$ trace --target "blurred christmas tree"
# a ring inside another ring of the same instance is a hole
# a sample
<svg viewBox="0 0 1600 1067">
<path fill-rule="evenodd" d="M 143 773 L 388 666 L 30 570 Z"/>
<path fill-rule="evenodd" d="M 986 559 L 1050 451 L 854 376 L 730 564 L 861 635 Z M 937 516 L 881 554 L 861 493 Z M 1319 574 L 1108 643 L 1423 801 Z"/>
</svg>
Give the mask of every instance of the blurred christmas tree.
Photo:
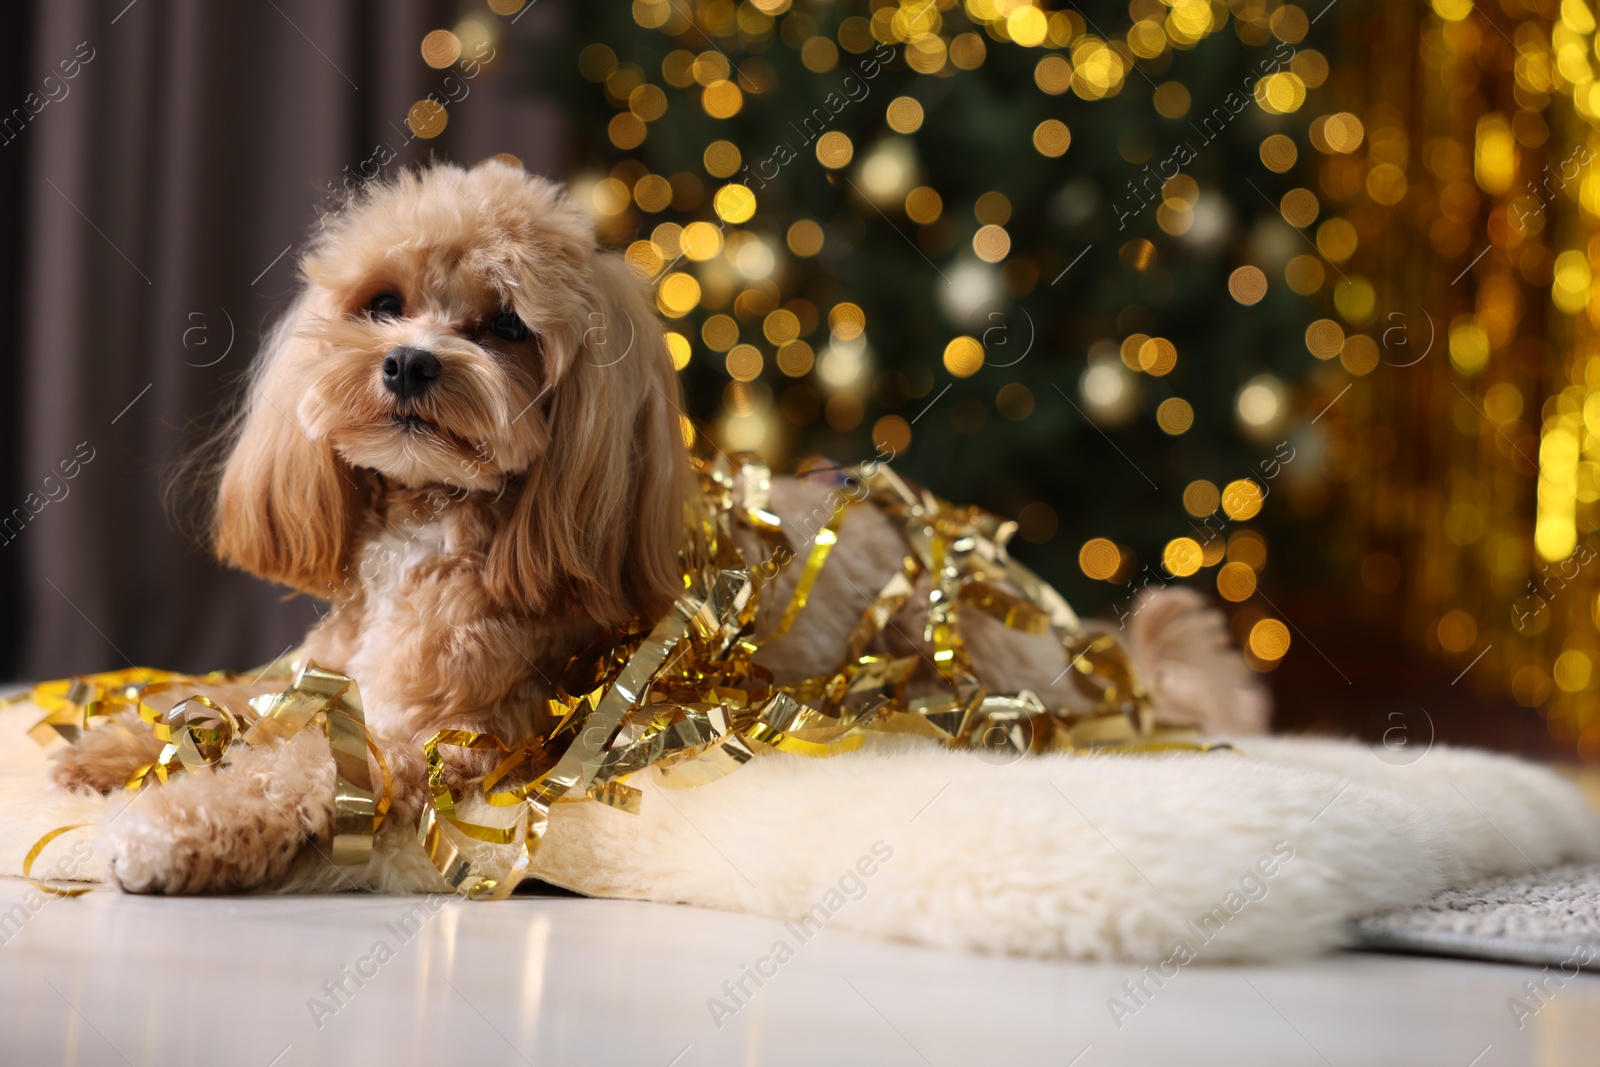
<svg viewBox="0 0 1600 1067">
<path fill-rule="evenodd" d="M 1339 392 L 1338 380 L 1296 385 L 1311 366 L 1329 272 L 1315 236 L 1320 202 L 1297 175 L 1315 173 L 1304 100 L 1327 80 L 1328 61 L 1305 41 L 1313 21 L 1300 7 L 1261 0 L 1137 0 L 1050 11 L 1023 0 L 792 3 L 788 0 L 635 0 L 628 19 L 617 5 L 573 4 L 570 41 L 537 60 L 570 109 L 576 192 L 654 288 L 695 416 L 725 449 L 757 449 L 782 466 L 819 454 L 850 462 L 891 450 L 896 468 L 947 497 L 1020 519 L 1018 553 L 1087 612 L 1126 612 L 1132 583 L 1202 580 L 1233 602 L 1251 602 L 1272 539 L 1275 571 L 1310 553 L 1313 524 L 1283 521 L 1325 507 L 1313 418 Z M 1285 625 L 1247 603 L 1235 620 L 1268 668 L 1288 644 Z"/>
</svg>

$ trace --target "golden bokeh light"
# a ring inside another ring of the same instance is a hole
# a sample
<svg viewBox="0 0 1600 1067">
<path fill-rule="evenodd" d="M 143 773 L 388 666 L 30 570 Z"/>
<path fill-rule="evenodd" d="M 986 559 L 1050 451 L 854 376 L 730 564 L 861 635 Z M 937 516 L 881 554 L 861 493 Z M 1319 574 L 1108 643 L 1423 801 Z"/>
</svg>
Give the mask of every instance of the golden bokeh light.
<svg viewBox="0 0 1600 1067">
<path fill-rule="evenodd" d="M 676 370 L 683 370 L 690 361 L 692 353 L 692 345 L 688 338 L 680 333 L 668 331 L 666 335 L 666 340 L 670 357 Z"/>
<path fill-rule="evenodd" d="M 1160 377 L 1169 373 L 1176 367 L 1178 354 L 1175 345 L 1165 338 L 1153 337 L 1147 340 L 1139 347 L 1137 356 L 1138 368 L 1151 376 Z"/>
<path fill-rule="evenodd" d="M 862 16 L 852 16 L 843 20 L 838 27 L 837 36 L 841 47 L 850 52 L 859 54 L 870 50 L 875 43 L 870 23 Z"/>
<path fill-rule="evenodd" d="M 959 378 L 970 377 L 983 367 L 984 359 L 983 346 L 973 337 L 963 335 L 954 338 L 946 345 L 943 355 L 943 364 L 950 373 Z"/>
<path fill-rule="evenodd" d="M 1363 125 L 1358 117 L 1348 112 L 1341 112 L 1329 116 L 1324 120 L 1313 124 L 1313 139 L 1319 135 L 1329 152 L 1343 154 L 1353 153 L 1361 144 L 1365 134 Z"/>
<path fill-rule="evenodd" d="M 1092 35 L 1084 35 L 1074 42 L 1071 53 L 1074 70 L 1073 92 L 1084 100 L 1098 100 L 1117 95 L 1121 91 L 1128 68 L 1124 66 L 1122 54 L 1110 47 L 1102 40 Z"/>
<path fill-rule="evenodd" d="M 1270 114 L 1288 114 L 1298 109 L 1305 102 L 1306 88 L 1300 77 L 1291 71 L 1281 71 L 1264 75 L 1255 84 L 1254 95 L 1261 109 Z"/>
<path fill-rule="evenodd" d="M 641 209 L 650 213 L 657 213 L 667 208 L 672 200 L 672 188 L 670 182 L 662 176 L 650 174 L 643 177 L 636 183 L 633 192 L 633 198 Z"/>
<path fill-rule="evenodd" d="M 1006 230 L 999 225 L 989 224 L 979 228 L 972 240 L 972 246 L 975 253 L 979 258 L 987 262 L 998 262 L 1006 257 L 1011 247 L 1011 239 Z"/>
<path fill-rule="evenodd" d="M 1364 334 L 1354 334 L 1346 338 L 1339 354 L 1341 365 L 1350 373 L 1357 376 L 1365 375 L 1376 369 L 1380 360 L 1380 353 L 1377 343 L 1370 337 Z"/>
<path fill-rule="evenodd" d="M 1185 488 L 1183 495 L 1183 505 L 1190 516 L 1201 518 L 1214 514 L 1220 502 L 1220 492 L 1214 483 L 1205 479 L 1199 479 L 1189 483 Z"/>
<path fill-rule="evenodd" d="M 1467 611 L 1456 609 L 1447 612 L 1437 621 L 1436 632 L 1440 645 L 1445 651 L 1455 654 L 1463 653 L 1474 646 L 1479 632 L 1476 621 Z"/>
<path fill-rule="evenodd" d="M 1261 488 L 1255 481 L 1248 479 L 1239 479 L 1231 482 L 1223 489 L 1221 500 L 1223 509 L 1229 518 L 1239 521 L 1246 521 L 1254 517 L 1260 512 L 1265 498 Z"/>
<path fill-rule="evenodd" d="M 1511 688 L 1513 698 L 1524 707 L 1538 707 L 1550 696 L 1551 681 L 1549 675 L 1543 668 L 1536 664 L 1529 663 L 1520 667 L 1512 677 Z"/>
<path fill-rule="evenodd" d="M 725 352 L 737 343 L 739 335 L 739 324 L 730 316 L 723 314 L 716 314 L 707 318 L 702 325 L 701 330 L 702 339 L 708 347 L 714 351 Z"/>
<path fill-rule="evenodd" d="M 1258 659 L 1268 662 L 1279 661 L 1288 652 L 1291 642 L 1290 629 L 1280 620 L 1273 618 L 1264 618 L 1255 623 L 1250 630 L 1248 642 L 1249 649 Z"/>
<path fill-rule="evenodd" d="M 626 150 L 638 147 L 647 137 L 647 127 L 642 119 L 630 112 L 623 112 L 613 116 L 608 125 L 608 137 L 615 146 Z"/>
<path fill-rule="evenodd" d="M 810 372 L 814 364 L 814 353 L 810 345 L 803 341 L 796 341 L 783 345 L 777 352 L 776 360 L 779 370 L 787 376 L 795 378 L 802 377 Z"/>
<path fill-rule="evenodd" d="M 691 274 L 676 272 L 667 275 L 662 281 L 657 290 L 657 304 L 662 313 L 673 318 L 682 317 L 698 305 L 701 297 L 701 289 L 698 281 Z"/>
<path fill-rule="evenodd" d="M 1119 249 L 1118 258 L 1127 266 L 1136 271 L 1143 271 L 1152 265 L 1155 261 L 1157 249 L 1153 242 L 1143 238 L 1136 238 L 1128 241 Z"/>
<path fill-rule="evenodd" d="M 1182 434 L 1191 428 L 1194 418 L 1193 407 L 1183 398 L 1173 397 L 1165 400 L 1158 406 L 1156 416 L 1158 425 L 1163 432 L 1174 436 Z"/>
<path fill-rule="evenodd" d="M 666 94 L 660 87 L 652 84 L 641 84 L 629 93 L 628 104 L 630 112 L 646 122 L 654 121 L 662 117 L 668 106 Z"/>
<path fill-rule="evenodd" d="M 595 209 L 599 214 L 607 216 L 616 215 L 627 209 L 631 201 L 631 191 L 627 184 L 615 178 L 606 178 L 596 183 L 591 193 L 591 200 Z"/>
<path fill-rule="evenodd" d="M 1180 537 L 1169 541 L 1163 549 L 1162 562 L 1168 573 L 1176 577 L 1187 577 L 1197 572 L 1202 565 L 1203 555 L 1200 545 L 1194 539 L 1187 537 Z"/>
<path fill-rule="evenodd" d="M 1157 222 L 1162 231 L 1173 236 L 1180 236 L 1189 232 L 1194 225 L 1194 212 L 1190 205 L 1182 201 L 1169 199 L 1163 202 L 1157 209 Z"/>
<path fill-rule="evenodd" d="M 442 69 L 453 65 L 460 56 L 462 48 L 460 39 L 449 30 L 437 29 L 427 34 L 423 39 L 421 45 L 421 53 L 428 66 L 437 69 Z"/>
<path fill-rule="evenodd" d="M 1051 95 L 1059 95 L 1070 90 L 1073 74 L 1071 65 L 1066 58 L 1058 54 L 1048 54 L 1039 60 L 1035 67 L 1034 76 L 1036 85 L 1044 92 Z"/>
<path fill-rule="evenodd" d="M 444 105 L 433 99 L 424 99 L 412 105 L 407 115 L 406 124 L 418 138 L 429 139 L 436 137 L 444 131 L 448 122 L 448 114 Z"/>
<path fill-rule="evenodd" d="M 1569 648 L 1559 654 L 1553 665 L 1552 674 L 1557 687 L 1567 693 L 1582 693 L 1589 689 L 1593 671 L 1593 662 L 1589 654 L 1578 649 Z"/>
<path fill-rule="evenodd" d="M 1336 309 L 1347 322 L 1359 326 L 1370 322 L 1374 316 L 1376 305 L 1376 293 L 1371 283 L 1359 274 L 1342 278 L 1334 287 L 1334 303 Z"/>
<path fill-rule="evenodd" d="M 1229 539 L 1227 549 L 1227 557 L 1230 561 L 1238 562 L 1250 567 L 1258 573 L 1264 570 L 1267 559 L 1267 547 L 1264 538 L 1255 531 L 1245 530 L 1233 534 Z"/>
<path fill-rule="evenodd" d="M 853 157 L 854 147 L 849 136 L 839 131 L 829 131 L 818 138 L 815 149 L 816 158 L 826 168 L 836 170 L 847 166 Z"/>
<path fill-rule="evenodd" d="M 685 257 L 694 261 L 707 261 L 719 254 L 723 247 L 723 235 L 718 227 L 708 222 L 696 221 L 689 224 L 684 228 L 679 238 L 680 246 Z"/>
<path fill-rule="evenodd" d="M 922 126 L 924 119 L 923 107 L 915 98 L 908 96 L 900 96 L 891 101 L 887 109 L 886 116 L 889 127 L 898 133 L 907 134 L 915 132 Z"/>
<path fill-rule="evenodd" d="M 678 88 L 684 88 L 694 83 L 694 53 L 682 48 L 669 52 L 663 59 L 661 67 L 663 79 L 666 83 Z"/>
<path fill-rule="evenodd" d="M 704 87 L 728 80 L 731 73 L 731 68 L 727 55 L 719 50 L 709 50 L 699 54 L 695 57 L 691 66 L 691 72 L 694 80 Z"/>
<path fill-rule="evenodd" d="M 1408 180 L 1403 169 L 1398 165 L 1391 163 L 1380 163 L 1369 171 L 1366 179 L 1365 186 L 1368 196 L 1376 203 L 1386 207 L 1391 207 L 1397 204 L 1406 196 L 1409 186 Z"/>
<path fill-rule="evenodd" d="M 1134 55 L 1144 59 L 1153 59 L 1158 57 L 1167 49 L 1167 37 L 1161 23 L 1152 18 L 1143 18 L 1136 21 L 1129 29 L 1126 36 L 1128 48 Z"/>
<path fill-rule="evenodd" d="M 1218 592 L 1225 600 L 1237 603 L 1248 599 L 1255 593 L 1257 582 L 1256 572 L 1246 564 L 1235 562 L 1230 562 L 1223 565 L 1217 573 L 1216 584 Z"/>
<path fill-rule="evenodd" d="M 979 196 L 974 207 L 974 216 L 980 223 L 1002 226 L 1010 220 L 1012 208 L 1009 198 L 1003 194 L 995 191 L 988 191 Z"/>
<path fill-rule="evenodd" d="M 952 65 L 963 70 L 972 70 L 982 66 L 987 54 L 987 47 L 979 34 L 969 31 L 958 35 L 952 39 L 948 48 L 949 59 Z"/>
<path fill-rule="evenodd" d="M 1103 538 L 1094 538 L 1083 544 L 1078 555 L 1080 569 L 1084 575 L 1092 579 L 1110 581 L 1116 576 L 1121 566 L 1121 554 L 1117 546 L 1110 540 Z"/>
<path fill-rule="evenodd" d="M 1310 24 L 1304 10 L 1294 5 L 1285 5 L 1270 13 L 1269 26 L 1274 36 L 1285 43 L 1297 44 L 1305 37 Z"/>
<path fill-rule="evenodd" d="M 830 332 L 838 339 L 848 341 L 860 336 L 864 331 L 866 320 L 865 312 L 857 305 L 851 302 L 842 302 L 835 305 L 829 312 L 828 320 Z"/>
<path fill-rule="evenodd" d="M 1298 49 L 1290 61 L 1290 70 L 1299 76 L 1308 89 L 1320 88 L 1326 81 L 1329 73 L 1329 64 L 1327 58 L 1320 52 L 1314 49 Z"/>
<path fill-rule="evenodd" d="M 743 184 L 731 183 L 719 189 L 713 199 L 713 207 L 719 218 L 728 223 L 735 224 L 746 222 L 754 215 L 756 207 L 756 198 L 754 193 Z"/>
<path fill-rule="evenodd" d="M 1129 370 L 1140 371 L 1139 352 L 1144 343 L 1150 338 L 1146 333 L 1134 332 L 1124 338 L 1119 347 L 1121 361 Z"/>
<path fill-rule="evenodd" d="M 625 251 L 624 256 L 627 263 L 642 277 L 647 279 L 655 277 L 665 266 L 665 260 L 660 249 L 653 241 L 642 240 L 631 243 Z"/>
<path fill-rule="evenodd" d="M 1320 208 L 1317 196 L 1308 189 L 1298 188 L 1289 191 L 1280 199 L 1280 209 L 1283 219 L 1296 228 L 1303 228 L 1310 225 L 1315 220 Z"/>
<path fill-rule="evenodd" d="M 925 225 L 935 222 L 942 213 L 943 207 L 942 200 L 935 190 L 927 186 L 918 186 L 908 193 L 905 200 L 905 210 L 908 218 L 917 223 Z"/>
<path fill-rule="evenodd" d="M 897 415 L 890 414 L 881 417 L 874 423 L 871 435 L 874 446 L 880 450 L 895 454 L 903 452 L 910 446 L 913 431 L 905 419 Z"/>
<path fill-rule="evenodd" d="M 1176 81 L 1168 81 L 1157 87 L 1152 98 L 1153 106 L 1162 117 L 1175 120 L 1183 118 L 1189 112 L 1191 105 L 1191 95 L 1187 87 Z"/>
<path fill-rule="evenodd" d="M 1298 157 L 1298 150 L 1293 140 L 1282 134 L 1272 134 L 1261 142 L 1259 153 L 1262 163 L 1271 170 L 1278 173 L 1285 173 L 1293 167 Z"/>
<path fill-rule="evenodd" d="M 709 144 L 704 151 L 702 159 L 704 168 L 712 177 L 728 178 L 738 171 L 742 163 L 742 157 L 738 148 L 732 143 L 726 140 L 716 140 Z"/>
<path fill-rule="evenodd" d="M 579 52 L 578 67 L 581 75 L 587 80 L 598 83 L 604 83 L 617 69 L 617 59 L 613 50 L 605 44 L 595 43 L 587 46 Z"/>
<path fill-rule="evenodd" d="M 1250 306 L 1259 302 L 1266 294 L 1268 283 L 1265 273 L 1258 267 L 1247 264 L 1236 269 L 1229 275 L 1228 286 L 1230 295 L 1240 304 Z"/>
<path fill-rule="evenodd" d="M 1034 47 L 1044 43 L 1048 30 L 1047 16 L 1039 9 L 1030 5 L 1019 4 L 1012 7 L 1005 20 L 1005 28 L 1011 39 L 1018 44 L 1028 47 Z"/>
<path fill-rule="evenodd" d="M 1476 374 L 1486 366 L 1490 357 L 1490 343 L 1486 332 L 1477 324 L 1469 320 L 1453 323 L 1449 332 L 1448 347 L 1450 361 L 1455 368 L 1465 374 Z"/>
<path fill-rule="evenodd" d="M 1292 258 L 1285 266 L 1284 272 L 1285 282 L 1292 291 L 1303 296 L 1308 296 L 1320 290 L 1326 279 L 1326 272 L 1320 259 L 1311 255 L 1299 255 Z"/>
<path fill-rule="evenodd" d="M 820 252 L 824 243 L 824 234 L 819 224 L 809 219 L 800 219 L 793 223 L 787 231 L 786 240 L 789 249 L 796 255 L 802 257 L 812 257 Z"/>
<path fill-rule="evenodd" d="M 824 73 L 833 69 L 838 64 L 839 52 L 833 41 L 825 37 L 817 36 L 806 40 L 801 48 L 801 57 L 803 65 L 813 73 Z"/>
<path fill-rule="evenodd" d="M 761 352 L 751 344 L 738 344 L 728 351 L 725 358 L 725 366 L 730 377 L 741 382 L 750 382 L 759 377 L 763 369 L 764 361 Z"/>
<path fill-rule="evenodd" d="M 777 309 L 766 316 L 763 322 L 763 334 L 770 343 L 781 346 L 797 339 L 800 332 L 800 323 L 795 313 L 787 309 Z"/>
<path fill-rule="evenodd" d="M 1342 327 L 1335 320 L 1324 318 L 1313 321 L 1307 328 L 1305 334 L 1305 343 L 1309 352 L 1321 361 L 1335 358 L 1343 348 L 1345 337 Z"/>
<path fill-rule="evenodd" d="M 710 117 L 718 119 L 728 119 L 738 113 L 743 105 L 743 94 L 738 85 L 724 79 L 715 81 L 705 86 L 701 98 L 702 107 Z"/>
<path fill-rule="evenodd" d="M 1070 130 L 1065 124 L 1055 119 L 1049 119 L 1038 124 L 1033 133 L 1033 143 L 1036 150 L 1042 155 L 1052 158 L 1063 156 L 1070 146 L 1071 140 Z"/>
</svg>

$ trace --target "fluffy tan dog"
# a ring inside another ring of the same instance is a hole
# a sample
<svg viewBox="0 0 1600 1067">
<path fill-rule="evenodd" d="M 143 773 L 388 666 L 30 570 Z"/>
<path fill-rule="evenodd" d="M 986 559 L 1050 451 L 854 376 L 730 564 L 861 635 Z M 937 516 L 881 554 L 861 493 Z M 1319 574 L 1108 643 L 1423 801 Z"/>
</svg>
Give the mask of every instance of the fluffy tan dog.
<svg viewBox="0 0 1600 1067">
<path fill-rule="evenodd" d="M 213 542 L 221 560 L 331 603 L 331 611 L 305 640 L 307 657 L 359 680 L 370 726 L 383 740 L 395 778 L 393 822 L 411 823 L 424 795 L 420 741 L 445 727 L 491 732 L 515 746 L 547 731 L 543 704 L 566 661 L 600 634 L 632 619 L 660 617 L 682 590 L 678 560 L 690 483 L 679 388 L 661 330 L 636 278 L 618 256 L 597 251 L 591 222 L 560 186 L 493 160 L 468 170 L 440 165 L 363 192 L 315 238 L 299 263 L 304 289 L 265 343 L 235 428 L 217 495 Z M 145 795 L 106 828 L 116 880 L 133 892 L 248 890 L 282 879 L 303 843 L 324 844 L 332 832 L 331 770 L 326 745 L 307 731 L 286 745 L 249 750 L 219 773 L 183 775 Z M 1221 618 L 1192 594 L 1171 592 L 1148 599 L 1130 622 L 1134 655 L 1153 688 L 1163 721 L 1238 732 L 1261 729 L 1267 704 L 1240 657 L 1229 648 Z M 883 514 L 866 506 L 849 511 L 833 555 L 795 628 L 763 647 L 760 659 L 784 683 L 831 671 L 844 659 L 848 635 L 871 596 L 901 565 L 905 543 Z M 981 680 L 1001 690 L 1034 689 L 1047 704 L 1064 699 L 1062 650 L 1056 640 L 1020 634 L 977 615 L 967 640 Z M 160 747 L 141 730 L 98 729 L 65 753 L 52 774 L 58 785 L 111 791 Z M 827 488 L 780 478 L 771 505 L 792 531 L 824 505 Z M 895 654 L 923 653 L 924 597 L 914 597 L 881 639 Z M 458 785 L 486 772 L 489 765 L 464 752 L 448 768 Z M 762 611 L 787 603 L 798 568 L 781 572 Z"/>
</svg>

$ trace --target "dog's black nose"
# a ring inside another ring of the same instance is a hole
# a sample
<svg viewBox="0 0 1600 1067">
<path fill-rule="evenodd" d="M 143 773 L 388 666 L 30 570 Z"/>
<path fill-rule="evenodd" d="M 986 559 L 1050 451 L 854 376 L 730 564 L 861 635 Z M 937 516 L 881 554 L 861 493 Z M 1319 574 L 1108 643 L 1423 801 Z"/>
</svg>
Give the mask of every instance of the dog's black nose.
<svg viewBox="0 0 1600 1067">
<path fill-rule="evenodd" d="M 442 371 L 439 359 L 429 351 L 410 347 L 402 347 L 392 350 L 382 362 L 382 379 L 385 386 L 390 392 L 401 398 L 417 396 L 426 391 Z"/>
</svg>

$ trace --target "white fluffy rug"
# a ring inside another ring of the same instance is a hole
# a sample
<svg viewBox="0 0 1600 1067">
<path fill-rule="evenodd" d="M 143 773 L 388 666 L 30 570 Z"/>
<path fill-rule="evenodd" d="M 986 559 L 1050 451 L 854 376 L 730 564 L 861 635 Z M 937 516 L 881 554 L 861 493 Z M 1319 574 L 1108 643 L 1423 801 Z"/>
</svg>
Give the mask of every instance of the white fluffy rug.
<svg viewBox="0 0 1600 1067">
<path fill-rule="evenodd" d="M 535 872 L 588 893 L 696 904 L 782 918 L 801 941 L 823 926 L 947 947 L 1038 956 L 1146 961 L 1161 970 L 1190 963 L 1283 958 L 1325 951 L 1345 943 L 1352 918 L 1427 900 L 1443 888 L 1565 861 L 1600 859 L 1600 825 L 1576 788 L 1548 770 L 1507 757 L 1437 747 L 1409 766 L 1392 766 L 1361 745 L 1315 740 L 1250 738 L 1235 753 L 1029 758 L 1000 767 L 970 753 L 891 740 L 827 760 L 769 755 L 716 783 L 688 790 L 662 790 L 646 780 L 643 813 L 637 817 L 594 804 L 559 804 Z M 53 826 L 96 820 L 117 810 L 103 799 L 45 792 L 45 756 L 23 732 L 38 712 L 24 705 L 0 712 L 0 872 L 16 876 L 27 847 Z M 293 876 L 296 890 L 334 889 L 355 882 L 390 891 L 429 891 L 440 883 L 405 827 L 383 830 L 371 869 L 340 873 L 309 852 Z M 82 845 L 70 860 L 71 834 L 43 855 L 39 872 L 60 860 L 82 877 L 103 878 L 107 857 Z"/>
</svg>

